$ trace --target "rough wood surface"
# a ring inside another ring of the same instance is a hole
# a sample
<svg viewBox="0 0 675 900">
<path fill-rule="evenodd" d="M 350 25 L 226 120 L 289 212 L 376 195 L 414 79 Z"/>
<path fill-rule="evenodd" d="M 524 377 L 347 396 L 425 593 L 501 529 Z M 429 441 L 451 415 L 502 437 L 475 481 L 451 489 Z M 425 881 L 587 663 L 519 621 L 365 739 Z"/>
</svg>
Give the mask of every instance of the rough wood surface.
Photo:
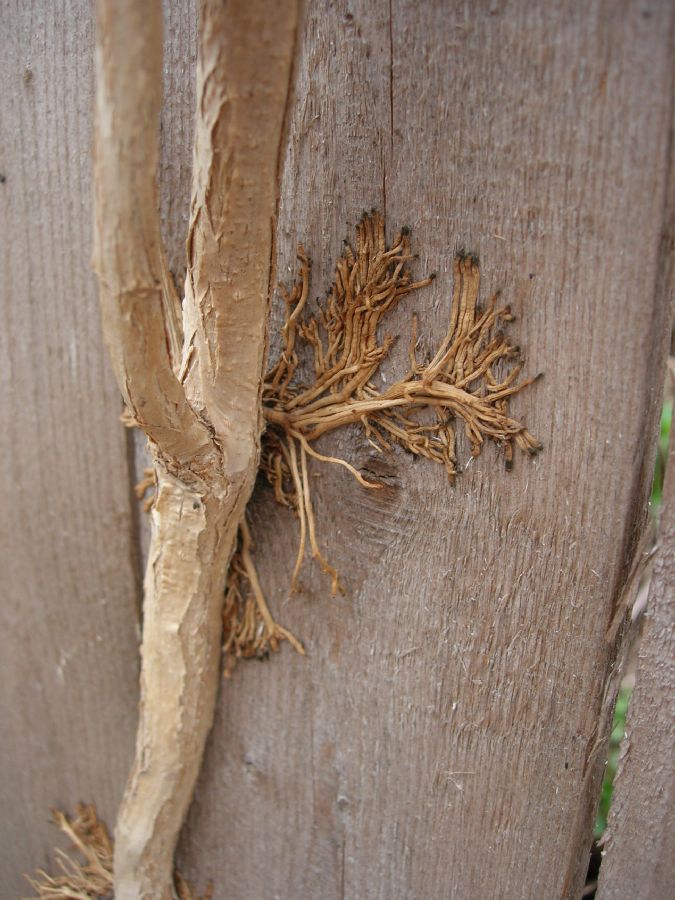
<svg viewBox="0 0 675 900">
<path fill-rule="evenodd" d="M 317 515 L 327 556 L 344 575 L 348 594 L 335 600 L 317 566 L 305 574 L 303 594 L 287 599 L 297 529 L 261 487 L 254 506 L 253 528 L 264 587 L 281 621 L 306 640 L 308 660 L 286 651 L 266 664 L 243 665 L 226 686 L 179 860 L 188 875 L 213 880 L 225 897 L 577 897 L 583 881 L 613 697 L 612 652 L 602 641 L 642 515 L 653 462 L 652 436 L 664 362 L 666 309 L 655 291 L 666 180 L 670 102 L 667 8 L 659 3 L 452 4 L 382 3 L 309 4 L 298 73 L 278 232 L 278 274 L 290 280 L 296 243 L 301 240 L 313 262 L 313 295 L 326 291 L 340 247 L 364 209 L 383 209 L 391 230 L 409 223 L 420 274 L 437 269 L 437 282 L 412 302 L 431 346 L 443 336 L 449 311 L 451 258 L 460 246 L 480 253 L 486 293 L 500 287 L 518 315 L 517 334 L 532 373 L 545 370 L 545 379 L 512 405 L 547 449 L 534 463 L 521 459 L 510 477 L 488 449 L 451 490 L 439 468 L 396 454 L 385 460 L 348 433 L 323 445 L 366 467 L 384 467 L 392 486 L 387 502 L 354 486 L 346 472 L 316 470 Z M 402 333 L 399 367 L 406 351 L 411 315 L 403 308 L 389 327 Z"/>
<path fill-rule="evenodd" d="M 601 867 L 599 894 L 600 900 L 622 900 L 628 896 L 637 900 L 658 900 L 675 895 L 675 775 L 672 762 L 675 757 L 675 737 L 673 732 L 675 685 L 675 623 L 674 619 L 675 551 L 675 441 L 671 445 L 656 559 L 640 645 L 636 684 L 630 705 L 624 742 L 616 780 L 605 845 L 605 858 Z"/>
<path fill-rule="evenodd" d="M 23 3 L 19 1 L 0 5 L 0 30 L 3 35 L 0 104 L 0 242 L 1 321 L 0 482 L 0 805 L 0 895 L 11 899 L 27 892 L 22 873 L 47 865 L 56 830 L 49 824 L 49 807 L 71 808 L 78 799 L 94 798 L 105 821 L 113 823 L 132 754 L 138 693 L 137 614 L 140 589 L 136 535 L 130 523 L 134 506 L 128 475 L 128 433 L 120 426 L 121 401 L 101 339 L 97 291 L 90 265 L 92 235 L 91 138 L 93 35 L 88 2 Z"/>
<path fill-rule="evenodd" d="M 297 72 L 277 238 L 278 277 L 290 281 L 298 240 L 314 260 L 313 295 L 327 289 L 335 260 L 363 210 L 376 206 L 387 215 L 390 230 L 409 223 L 420 274 L 438 270 L 437 283 L 396 314 L 403 360 L 413 307 L 431 346 L 446 332 L 453 253 L 461 246 L 481 254 L 485 293 L 501 287 L 519 317 L 513 327 L 532 371 L 546 377 L 512 405 L 547 449 L 535 462 L 520 459 L 510 475 L 490 448 L 450 489 L 440 468 L 398 454 L 382 459 L 349 432 L 324 444 L 388 478 L 387 499 L 362 492 L 344 471 L 316 470 L 316 509 L 323 546 L 346 580 L 347 594 L 334 600 L 317 566 L 305 570 L 302 595 L 287 598 L 297 527 L 260 487 L 251 516 L 263 583 L 277 616 L 305 640 L 309 655 L 303 660 L 286 647 L 268 662 L 242 664 L 224 687 L 203 773 L 178 857 L 182 868 L 201 888 L 212 879 L 216 898 L 577 897 L 583 878 L 614 687 L 604 635 L 644 510 L 667 328 L 665 300 L 655 290 L 666 184 L 671 95 L 668 36 L 672 12 L 660 2 L 443 3 L 326 3 L 309 3 Z M 94 798 L 111 824 L 131 756 L 136 694 L 134 527 L 127 525 L 129 488 L 115 389 L 102 352 L 89 260 L 90 29 L 88 3 L 29 5 L 4 1 L 9 50 L 0 65 L 13 86 L 0 100 L 4 143 L 2 198 L 6 360 L 3 441 L 3 663 L 3 811 L 2 880 L 10 897 L 21 891 L 20 871 L 45 861 L 47 806 Z M 181 268 L 188 210 L 194 23 L 188 4 L 173 4 L 168 19 L 162 205 L 171 268 Z M 78 659 L 70 694 L 58 685 L 56 667 L 63 649 Z M 74 335 L 82 376 L 72 385 L 58 355 Z M 27 66 L 34 71 L 32 89 L 22 81 Z"/>
</svg>

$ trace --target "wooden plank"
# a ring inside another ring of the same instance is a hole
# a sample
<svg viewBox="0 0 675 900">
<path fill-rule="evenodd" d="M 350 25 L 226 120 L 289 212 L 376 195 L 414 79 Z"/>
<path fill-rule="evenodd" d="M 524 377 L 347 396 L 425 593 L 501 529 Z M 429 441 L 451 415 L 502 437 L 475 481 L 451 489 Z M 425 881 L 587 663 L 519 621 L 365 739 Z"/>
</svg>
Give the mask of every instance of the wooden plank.
<svg viewBox="0 0 675 900">
<path fill-rule="evenodd" d="M 0 204 L 2 311 L 1 348 L 0 469 L 0 633 L 3 676 L 0 682 L 0 881 L 4 898 L 25 895 L 28 888 L 21 874 L 47 864 L 56 833 L 49 823 L 49 807 L 71 808 L 79 800 L 94 800 L 107 821 L 113 822 L 132 755 L 137 703 L 137 611 L 140 594 L 137 542 L 130 524 L 131 497 L 127 460 L 127 435 L 119 422 L 121 403 L 100 338 L 97 290 L 90 268 L 91 228 L 90 166 L 93 40 L 90 4 L 84 0 L 31 4 L 6 0 L 1 8 L 4 53 L 1 60 L 0 130 L 2 134 Z"/>
<path fill-rule="evenodd" d="M 391 228 L 410 223 L 420 271 L 438 270 L 438 283 L 400 312 L 390 328 L 406 337 L 413 307 L 430 342 L 445 333 L 453 252 L 461 246 L 481 252 L 486 292 L 501 286 L 520 317 L 515 328 L 532 372 L 545 369 L 546 378 L 513 405 L 547 447 L 535 464 L 521 459 L 508 477 L 490 450 L 450 489 L 440 471 L 396 452 L 388 463 L 396 488 L 385 503 L 364 493 L 341 472 L 317 470 L 317 511 L 324 546 L 345 577 L 348 594 L 333 600 L 315 567 L 303 573 L 304 594 L 287 599 L 296 525 L 274 507 L 264 486 L 257 494 L 253 517 L 264 586 L 280 619 L 305 639 L 310 657 L 301 660 L 287 648 L 266 664 L 242 664 L 224 690 L 201 784 L 183 842 L 180 864 L 200 886 L 212 878 L 218 897 L 577 896 L 583 873 L 611 698 L 611 654 L 602 640 L 642 514 L 652 459 L 634 458 L 654 423 L 667 311 L 654 290 L 665 187 L 670 93 L 667 38 L 672 12 L 659 2 L 512 4 L 379 3 L 311 4 L 298 70 L 277 237 L 279 276 L 290 280 L 296 242 L 303 240 L 314 261 L 314 295 L 328 287 L 335 258 L 363 208 L 385 209 Z M 9 285 L 4 333 L 13 387 L 3 384 L 3 508 L 19 518 L 3 525 L 3 658 L 11 675 L 3 680 L 3 889 L 18 894 L 21 871 L 46 862 L 46 806 L 94 798 L 110 824 L 129 763 L 137 697 L 128 479 L 115 390 L 98 343 L 98 312 L 89 267 L 89 140 L 91 31 L 86 3 L 33 6 L 5 1 L 1 10 L 12 39 L 2 65 L 10 84 L 1 105 L 6 142 L 3 192 L 4 284 Z M 182 266 L 190 149 L 194 21 L 191 4 L 170 4 L 163 200 L 172 267 Z M 373 454 L 354 433 L 324 445 L 365 466 Z M 75 652 L 79 665 L 67 697 L 54 680 L 62 648 Z M 65 334 L 76 336 L 79 381 L 71 383 L 59 353 Z M 21 81 L 32 65 L 34 100 Z M 108 604 L 95 605 L 102 584 Z"/>
<path fill-rule="evenodd" d="M 283 178 L 278 233 L 278 275 L 289 282 L 297 243 L 303 241 L 314 263 L 312 296 L 328 288 L 337 254 L 364 208 L 385 210 L 390 228 L 411 224 L 418 274 L 438 270 L 437 283 L 398 312 L 389 328 L 403 336 L 387 374 L 400 370 L 414 308 L 430 345 L 443 336 L 448 315 L 453 254 L 460 246 L 480 252 L 486 293 L 501 287 L 519 316 L 514 328 L 532 372 L 545 371 L 545 379 L 513 403 L 547 449 L 535 462 L 519 459 L 511 476 L 491 448 L 450 489 L 441 470 L 397 452 L 384 462 L 396 487 L 385 501 L 356 487 L 345 472 L 313 466 L 322 545 L 346 579 L 347 595 L 333 599 L 316 565 L 304 571 L 302 595 L 287 598 L 297 527 L 260 486 L 252 518 L 263 583 L 276 614 L 308 644 L 306 660 L 286 649 L 268 662 L 242 665 L 224 687 L 199 791 L 183 839 L 179 864 L 200 885 L 212 878 L 218 896 L 249 898 L 578 897 L 584 875 L 612 702 L 614 650 L 602 642 L 643 517 L 653 454 L 642 457 L 645 435 L 653 435 L 666 329 L 666 304 L 655 292 L 667 167 L 670 92 L 668 38 L 671 10 L 659 2 L 417 4 L 381 2 L 309 3 Z M 375 454 L 354 431 L 326 440 L 322 448 L 369 467 Z"/>
<path fill-rule="evenodd" d="M 675 631 L 673 586 L 675 582 L 675 443 L 672 439 L 662 510 L 657 554 L 641 636 L 635 689 L 631 699 L 607 832 L 598 895 L 603 900 L 621 900 L 627 896 L 637 900 L 658 900 L 675 895 L 675 777 L 673 769 L 675 754 L 675 736 L 673 731 L 675 684 Z"/>
</svg>

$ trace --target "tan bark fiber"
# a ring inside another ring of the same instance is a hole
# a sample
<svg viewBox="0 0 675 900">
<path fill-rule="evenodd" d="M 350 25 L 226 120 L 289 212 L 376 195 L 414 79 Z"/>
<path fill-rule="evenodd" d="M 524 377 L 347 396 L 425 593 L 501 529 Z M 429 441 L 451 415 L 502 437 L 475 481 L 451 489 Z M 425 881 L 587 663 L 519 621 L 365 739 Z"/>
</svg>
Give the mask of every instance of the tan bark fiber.
<svg viewBox="0 0 675 900">
<path fill-rule="evenodd" d="M 157 494 L 152 515 L 153 532 L 145 580 L 140 713 L 135 759 L 115 829 L 114 879 L 116 900 L 172 897 L 173 851 L 191 798 L 212 719 L 218 682 L 225 573 L 239 524 L 254 481 L 259 452 L 261 382 L 265 355 L 273 221 L 277 202 L 277 174 L 299 9 L 293 0 L 272 4 L 266 0 L 226 3 L 209 0 L 202 7 L 197 85 L 197 113 L 186 295 L 181 309 L 161 244 L 157 195 L 158 119 L 161 103 L 162 13 L 159 1 L 123 0 L 114 4 L 97 0 L 95 150 L 95 267 L 99 277 L 104 334 L 129 416 L 148 436 L 156 467 Z"/>
</svg>

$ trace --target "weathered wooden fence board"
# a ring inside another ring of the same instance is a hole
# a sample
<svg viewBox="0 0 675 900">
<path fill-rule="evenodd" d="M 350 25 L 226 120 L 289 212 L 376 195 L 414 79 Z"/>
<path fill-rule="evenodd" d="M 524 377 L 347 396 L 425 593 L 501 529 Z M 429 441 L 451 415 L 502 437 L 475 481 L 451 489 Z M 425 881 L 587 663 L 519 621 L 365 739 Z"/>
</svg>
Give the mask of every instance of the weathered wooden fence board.
<svg viewBox="0 0 675 900">
<path fill-rule="evenodd" d="M 451 256 L 460 246 L 480 252 L 487 291 L 502 287 L 518 314 L 517 330 L 532 372 L 545 370 L 545 379 L 514 404 L 547 449 L 534 464 L 521 459 L 509 477 L 491 449 L 450 489 L 441 471 L 397 453 L 385 463 L 396 486 L 386 502 L 355 487 L 342 471 L 317 471 L 318 515 L 328 556 L 346 576 L 347 596 L 332 600 L 317 567 L 304 577 L 305 593 L 286 601 L 296 528 L 261 489 L 253 510 L 264 586 L 285 622 L 308 642 L 308 661 L 286 652 L 268 664 L 242 667 L 225 688 L 199 794 L 186 832 L 180 860 L 190 873 L 225 883 L 233 897 L 577 897 L 583 880 L 611 701 L 611 652 L 602 641 L 643 509 L 653 456 L 642 457 L 645 436 L 653 431 L 663 358 L 666 316 L 663 298 L 654 294 L 667 169 L 669 110 L 668 11 L 663 4 L 522 4 L 309 4 L 283 183 L 279 228 L 279 276 L 289 280 L 295 245 L 302 240 L 314 262 L 314 295 L 327 288 L 336 256 L 363 209 L 383 208 L 391 228 L 410 223 L 420 272 L 439 270 L 436 285 L 411 302 L 431 343 L 442 337 L 449 312 Z M 325 446 L 368 468 L 376 454 L 355 435 Z M 409 308 L 396 316 L 403 358 L 410 324 Z"/>
<path fill-rule="evenodd" d="M 675 596 L 675 441 L 671 447 L 656 561 L 642 633 L 635 690 L 631 699 L 624 747 L 617 777 L 607 833 L 606 856 L 601 868 L 599 896 L 603 900 L 660 900 L 675 894 L 675 774 L 672 767 L 675 754 L 675 738 L 673 730 L 675 686 L 675 621 L 673 613 Z"/>
<path fill-rule="evenodd" d="M 48 819 L 50 806 L 72 807 L 76 800 L 94 798 L 106 819 L 113 822 L 133 748 L 137 695 L 137 612 L 140 596 L 135 536 L 129 522 L 132 506 L 127 457 L 127 435 L 120 425 L 121 403 L 100 338 L 97 291 L 89 263 L 91 250 L 90 131 L 92 91 L 92 28 L 88 2 L 27 3 L 6 1 L 1 8 L 3 43 L 0 104 L 1 157 L 0 214 L 2 289 L 0 444 L 0 507 L 3 511 L 0 538 L 2 677 L 0 684 L 0 895 L 11 899 L 27 892 L 21 873 L 46 865 L 56 837 Z"/>
<path fill-rule="evenodd" d="M 300 596 L 287 598 L 297 528 L 261 486 L 251 512 L 263 582 L 277 616 L 306 641 L 306 660 L 285 649 L 268 662 L 242 664 L 224 687 L 203 775 L 180 850 L 180 865 L 198 885 L 212 878 L 219 898 L 577 897 L 584 870 L 611 703 L 611 650 L 602 641 L 643 512 L 652 459 L 643 442 L 654 431 L 668 310 L 656 286 L 668 159 L 670 9 L 659 2 L 417 4 L 412 2 L 308 3 L 283 179 L 278 230 L 278 277 L 289 282 L 299 240 L 314 261 L 313 296 L 328 288 L 336 256 L 363 209 L 384 210 L 391 230 L 410 224 L 418 272 L 439 271 L 438 281 L 397 313 L 390 327 L 402 336 L 387 374 L 404 360 L 413 308 L 429 347 L 443 336 L 449 310 L 452 256 L 460 246 L 480 253 L 486 294 L 501 287 L 519 317 L 513 327 L 532 371 L 546 376 L 513 404 L 547 449 L 535 462 L 519 459 L 510 475 L 491 447 L 450 488 L 441 470 L 397 452 L 382 460 L 354 433 L 325 444 L 363 467 L 389 474 L 387 498 L 363 492 L 345 473 L 315 466 L 316 508 L 323 546 L 345 578 L 347 594 L 332 600 L 318 566 L 307 567 Z M 15 142 L 8 159 L 27 181 L 2 184 L 5 241 L 12 247 L 8 323 L 19 311 L 27 318 L 5 330 L 9 348 L 23 347 L 8 404 L 14 471 L 4 452 L 3 491 L 24 518 L 4 540 L 6 667 L 16 673 L 3 686 L 9 750 L 4 779 L 7 884 L 29 865 L 44 863 L 44 809 L 53 803 L 95 798 L 110 821 L 130 757 L 135 694 L 133 527 L 121 525 L 129 513 L 124 436 L 116 426 L 117 400 L 98 340 L 98 317 L 88 270 L 90 41 L 86 3 L 32 14 L 53 24 L 41 32 L 23 4 L 4 4 L 13 48 L 2 64 L 18 87 L 2 98 L 3 130 Z M 171 265 L 180 269 L 187 202 L 194 32 L 188 4 L 170 4 L 163 200 Z M 45 351 L 75 335 L 86 380 L 68 388 L 66 368 Z M 19 93 L 26 54 L 43 65 L 45 98 L 36 107 Z M 53 672 L 63 647 L 79 652 L 72 695 L 58 694 Z M 37 419 L 52 426 L 32 439 Z M 76 538 L 61 542 L 64 521 Z M 105 586 L 104 613 L 94 602 Z"/>
</svg>

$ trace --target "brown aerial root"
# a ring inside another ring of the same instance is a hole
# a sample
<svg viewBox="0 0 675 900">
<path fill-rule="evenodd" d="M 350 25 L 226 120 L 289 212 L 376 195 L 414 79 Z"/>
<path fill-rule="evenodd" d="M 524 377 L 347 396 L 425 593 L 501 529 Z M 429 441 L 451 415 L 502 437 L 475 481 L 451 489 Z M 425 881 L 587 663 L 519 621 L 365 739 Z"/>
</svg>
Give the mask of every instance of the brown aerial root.
<svg viewBox="0 0 675 900">
<path fill-rule="evenodd" d="M 26 877 L 32 889 L 36 891 L 35 896 L 24 900 L 111 900 L 113 896 L 113 844 L 106 827 L 99 819 L 94 804 L 77 804 L 74 818 L 56 810 L 52 811 L 53 821 L 72 843 L 80 858 L 74 858 L 60 849 L 55 849 L 55 861 L 58 874 L 51 876 L 42 870 L 36 872 L 36 878 Z M 199 900 L 183 877 L 175 872 L 175 888 L 178 900 Z M 202 900 L 209 900 L 211 893 L 210 889 Z"/>
<path fill-rule="evenodd" d="M 275 622 L 268 607 L 251 554 L 252 542 L 249 528 L 245 518 L 239 528 L 237 547 L 230 564 L 226 586 L 223 616 L 224 624 L 223 646 L 225 657 L 224 676 L 229 677 L 238 659 L 255 658 L 261 659 L 266 657 L 270 651 L 278 651 L 281 640 L 287 640 L 299 653 L 304 655 L 303 645 L 290 632 Z"/>
<path fill-rule="evenodd" d="M 142 500 L 144 512 L 149 513 L 154 503 L 157 480 L 157 475 L 154 467 L 147 467 L 143 469 L 143 478 L 135 485 L 134 490 L 137 499 Z M 145 497 L 148 491 L 150 491 L 149 496 Z"/>
<path fill-rule="evenodd" d="M 299 250 L 300 274 L 290 293 L 281 288 L 286 306 L 282 353 L 265 378 L 262 403 L 267 426 L 262 440 L 261 467 L 274 491 L 276 501 L 292 510 L 299 519 L 299 545 L 290 587 L 295 591 L 307 546 L 331 580 L 332 594 L 341 589 L 338 575 L 318 546 L 308 470 L 309 458 L 345 467 L 362 486 L 373 490 L 382 486 L 367 480 L 346 460 L 320 454 L 313 445 L 320 437 L 348 424 L 360 425 L 367 441 L 380 452 L 391 450 L 393 443 L 444 466 L 451 483 L 459 471 L 456 453 L 456 424 L 461 421 L 474 458 L 480 455 L 487 438 L 502 447 L 507 468 L 511 468 L 514 446 L 532 455 L 542 448 L 522 423 L 508 415 L 509 399 L 537 379 L 520 379 L 521 363 L 506 371 L 503 364 L 520 356 L 499 326 L 513 320 L 509 307 L 499 305 L 499 292 L 492 296 L 484 309 L 478 306 L 480 274 L 477 257 L 460 252 L 454 261 L 454 287 L 447 333 L 431 360 L 417 360 L 418 322 L 414 317 L 408 370 L 402 379 L 383 389 L 378 382 L 379 369 L 394 343 L 393 336 L 379 334 L 381 320 L 410 292 L 430 285 L 432 277 L 413 282 L 408 266 L 411 256 L 407 230 L 402 230 L 387 247 L 383 219 L 375 213 L 363 217 L 357 228 L 356 251 L 346 244 L 327 300 L 315 315 L 304 315 L 309 295 L 310 263 L 301 246 Z M 241 657 L 259 655 L 278 647 L 278 640 L 289 634 L 270 624 L 250 554 L 250 539 L 240 535 L 239 550 L 231 566 L 225 615 L 227 652 Z M 314 376 L 307 385 L 297 378 L 301 347 L 313 357 Z M 242 586 L 247 580 L 252 589 L 244 602 Z"/>
</svg>

